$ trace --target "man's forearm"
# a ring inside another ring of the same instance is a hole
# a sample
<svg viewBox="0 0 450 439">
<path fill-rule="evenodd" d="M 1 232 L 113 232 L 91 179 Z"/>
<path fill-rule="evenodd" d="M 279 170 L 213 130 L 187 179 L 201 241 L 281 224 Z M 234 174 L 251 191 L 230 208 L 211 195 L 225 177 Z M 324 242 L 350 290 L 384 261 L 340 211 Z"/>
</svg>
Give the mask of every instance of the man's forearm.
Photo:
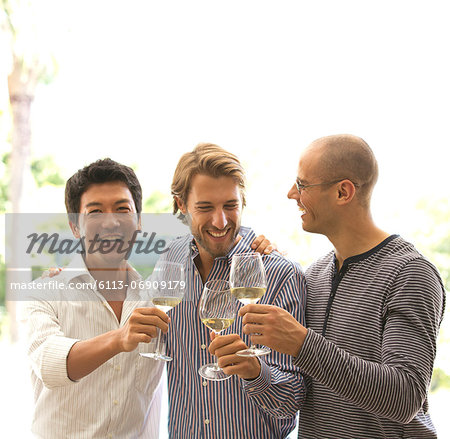
<svg viewBox="0 0 450 439">
<path fill-rule="evenodd" d="M 422 405 L 426 392 L 426 384 L 421 377 L 414 380 L 406 364 L 401 367 L 367 361 L 350 354 L 311 330 L 308 330 L 308 335 L 304 345 L 298 357 L 294 361 L 304 373 L 308 375 L 348 401 L 374 414 L 402 423 L 410 422 Z"/>
<path fill-rule="evenodd" d="M 76 381 L 88 375 L 114 356 L 121 352 L 120 345 L 118 341 L 118 330 L 114 330 L 87 340 L 79 341 L 72 346 L 67 358 L 67 370 L 68 376 L 72 381 Z"/>
</svg>

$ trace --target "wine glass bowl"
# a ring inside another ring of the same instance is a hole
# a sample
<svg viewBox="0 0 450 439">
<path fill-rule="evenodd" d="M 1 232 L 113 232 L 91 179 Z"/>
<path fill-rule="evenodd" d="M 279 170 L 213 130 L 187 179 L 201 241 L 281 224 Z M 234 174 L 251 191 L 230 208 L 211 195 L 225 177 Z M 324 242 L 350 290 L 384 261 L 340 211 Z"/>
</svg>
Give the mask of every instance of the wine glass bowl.
<svg viewBox="0 0 450 439">
<path fill-rule="evenodd" d="M 153 305 L 166 313 L 180 303 L 184 296 L 186 286 L 185 273 L 184 268 L 182 264 L 168 261 L 162 261 L 157 263 L 149 280 L 149 287 Z M 141 356 L 164 362 L 172 361 L 171 357 L 162 353 L 161 348 L 161 332 L 159 329 L 155 352 L 147 353 L 140 353 Z"/>
<path fill-rule="evenodd" d="M 233 254 L 230 275 L 231 292 L 235 298 L 245 305 L 257 303 L 266 292 L 267 286 L 266 274 L 261 255 L 258 253 Z M 252 343 L 248 349 L 238 351 L 236 354 L 240 356 L 263 356 L 268 354 L 272 351 L 266 347 L 258 347 Z"/>
<path fill-rule="evenodd" d="M 218 334 L 233 324 L 235 320 L 237 311 L 236 302 L 231 293 L 229 282 L 224 280 L 211 280 L 205 284 L 199 304 L 199 315 L 201 322 L 216 334 Z M 223 381 L 232 377 L 226 374 L 219 366 L 217 362 L 204 365 L 197 371 L 204 379 L 216 381 Z"/>
</svg>

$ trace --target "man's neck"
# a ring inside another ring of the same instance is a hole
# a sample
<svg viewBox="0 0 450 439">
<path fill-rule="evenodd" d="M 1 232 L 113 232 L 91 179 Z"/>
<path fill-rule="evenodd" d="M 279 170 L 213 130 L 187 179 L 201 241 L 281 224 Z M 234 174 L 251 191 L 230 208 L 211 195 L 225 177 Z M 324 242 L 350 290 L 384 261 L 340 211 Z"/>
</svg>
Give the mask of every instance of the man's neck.
<svg viewBox="0 0 450 439">
<path fill-rule="evenodd" d="M 193 260 L 196 266 L 202 279 L 202 282 L 205 283 L 213 267 L 215 258 L 200 245 L 196 244 L 198 249 L 199 255 Z M 242 236 L 238 235 L 233 246 L 232 246 L 230 250 L 235 247 L 240 240 L 241 240 Z M 226 256 L 225 254 L 221 256 Z M 220 257 L 219 255 L 215 257 Z"/>
<path fill-rule="evenodd" d="M 380 229 L 371 221 L 359 222 L 351 222 L 344 226 L 339 231 L 328 237 L 334 247 L 339 269 L 341 268 L 343 263 L 347 258 L 364 253 L 372 249 L 386 239 L 390 234 Z"/>
<path fill-rule="evenodd" d="M 86 266 L 90 274 L 96 281 L 98 290 L 108 301 L 120 301 L 125 299 L 127 287 L 129 265 L 128 265 L 127 261 L 123 261 L 119 264 L 109 267 L 103 265 L 102 267 L 89 263 L 89 261 L 85 261 Z"/>
<path fill-rule="evenodd" d="M 212 268 L 214 263 L 214 258 L 206 252 L 203 249 L 203 252 L 207 254 L 206 255 L 202 255 L 202 253 L 199 247 L 199 253 L 195 259 L 194 258 L 194 262 L 202 279 L 202 282 L 205 283 L 206 279 L 207 279 Z"/>
</svg>

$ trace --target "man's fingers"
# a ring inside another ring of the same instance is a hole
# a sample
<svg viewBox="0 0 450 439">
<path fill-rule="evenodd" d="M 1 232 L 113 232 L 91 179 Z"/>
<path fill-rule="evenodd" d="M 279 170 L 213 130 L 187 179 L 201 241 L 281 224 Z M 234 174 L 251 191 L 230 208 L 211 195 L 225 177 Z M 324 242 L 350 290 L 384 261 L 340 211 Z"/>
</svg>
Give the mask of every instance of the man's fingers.
<svg viewBox="0 0 450 439">
<path fill-rule="evenodd" d="M 47 278 L 51 278 L 59 274 L 62 270 L 61 268 L 56 267 L 52 267 L 46 270 L 41 274 L 41 278 L 43 279 Z"/>
<path fill-rule="evenodd" d="M 272 310 L 273 306 L 274 305 L 253 304 L 248 304 L 250 305 L 246 305 L 239 310 L 239 316 L 243 316 L 248 313 L 262 314 L 266 314 L 270 312 Z"/>
<path fill-rule="evenodd" d="M 266 320 L 267 314 L 246 313 L 242 320 L 242 323 L 244 326 L 251 323 L 259 324 L 263 324 Z"/>
<path fill-rule="evenodd" d="M 259 235 L 259 236 L 255 238 L 251 245 L 251 248 L 255 250 L 260 246 L 262 242 L 266 239 L 264 235 Z"/>
<path fill-rule="evenodd" d="M 243 328 L 243 332 L 248 335 L 259 334 L 263 333 L 264 329 L 264 326 L 258 324 L 254 324 L 248 323 L 250 324 L 246 324 Z"/>
<path fill-rule="evenodd" d="M 133 333 L 144 334 L 150 335 L 151 337 L 155 337 L 157 334 L 157 329 L 160 329 L 163 333 L 167 333 L 169 328 L 167 324 L 164 323 L 160 320 L 154 319 L 156 320 L 150 321 L 147 323 L 136 323 L 130 326 L 130 328 Z"/>
<path fill-rule="evenodd" d="M 170 321 L 169 317 L 164 313 L 160 314 L 160 313 L 145 314 L 134 312 L 129 321 L 130 328 L 135 332 L 139 332 L 148 333 L 150 327 L 156 327 L 160 329 L 165 333 L 168 331 L 168 325 Z"/>
<path fill-rule="evenodd" d="M 62 270 L 61 268 L 56 267 L 52 267 L 48 269 L 49 273 L 49 277 L 51 278 L 59 274 Z"/>
<path fill-rule="evenodd" d="M 234 355 L 237 351 L 242 350 L 247 348 L 247 345 L 241 340 L 234 342 L 218 348 L 215 348 L 214 351 L 213 355 L 214 355 L 220 358 L 231 355 Z"/>
<path fill-rule="evenodd" d="M 234 354 L 233 355 L 229 355 L 218 358 L 217 362 L 218 362 L 220 368 L 225 368 L 231 366 L 237 365 L 248 361 L 249 360 L 245 358 Z"/>
<path fill-rule="evenodd" d="M 139 315 L 142 316 L 156 316 L 158 317 L 165 322 L 169 322 L 170 318 L 167 314 L 163 311 L 155 307 L 147 307 L 143 308 L 138 308 L 132 313 L 137 316 Z"/>
<path fill-rule="evenodd" d="M 218 349 L 222 349 L 223 347 L 231 345 L 236 342 L 240 340 L 241 340 L 238 334 L 230 334 L 228 335 L 220 336 L 216 335 L 209 347 L 209 352 L 213 355 L 217 355 L 216 352 Z"/>
<path fill-rule="evenodd" d="M 138 342 L 146 343 L 150 343 L 154 337 L 148 334 L 140 333 L 141 334 L 137 334 L 137 338 Z"/>
</svg>

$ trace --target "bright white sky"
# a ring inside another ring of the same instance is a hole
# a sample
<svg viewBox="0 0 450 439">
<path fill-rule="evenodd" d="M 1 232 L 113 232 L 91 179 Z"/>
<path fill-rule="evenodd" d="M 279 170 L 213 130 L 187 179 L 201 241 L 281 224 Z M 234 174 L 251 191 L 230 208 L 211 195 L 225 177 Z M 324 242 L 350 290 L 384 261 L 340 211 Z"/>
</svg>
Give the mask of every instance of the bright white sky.
<svg viewBox="0 0 450 439">
<path fill-rule="evenodd" d="M 42 38 L 52 47 L 59 65 L 59 74 L 51 85 L 39 87 L 34 107 L 34 155 L 52 154 L 66 177 L 93 160 L 107 156 L 127 164 L 135 164 L 146 196 L 156 189 L 168 193 L 173 170 L 180 155 L 202 141 L 214 142 L 238 154 L 248 171 L 249 189 L 246 222 L 295 253 L 293 257 L 304 259 L 290 242 L 293 233 L 299 233 L 299 215 L 294 204 L 284 197 L 295 178 L 297 161 L 301 149 L 319 136 L 345 132 L 362 136 L 374 150 L 380 165 L 380 180 L 374 199 L 375 219 L 390 231 L 408 235 L 414 204 L 420 196 L 448 195 L 447 161 L 450 90 L 450 67 L 448 61 L 450 30 L 444 1 L 259 1 L 250 0 L 210 1 L 45 1 L 40 11 L 47 23 Z M 35 210 L 64 211 L 62 196 L 48 196 L 34 196 Z M 322 252 L 321 245 L 314 245 L 312 251 Z"/>
</svg>

